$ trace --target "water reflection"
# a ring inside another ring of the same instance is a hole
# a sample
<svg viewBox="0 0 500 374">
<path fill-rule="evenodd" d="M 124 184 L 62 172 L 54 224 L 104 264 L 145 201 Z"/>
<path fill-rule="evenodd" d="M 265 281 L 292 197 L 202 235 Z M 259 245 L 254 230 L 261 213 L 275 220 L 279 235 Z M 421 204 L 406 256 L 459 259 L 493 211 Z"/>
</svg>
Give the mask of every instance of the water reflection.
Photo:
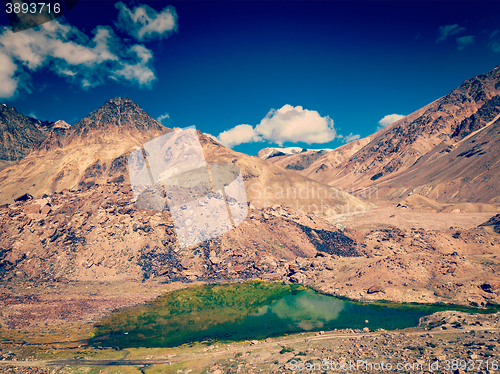
<svg viewBox="0 0 500 374">
<path fill-rule="evenodd" d="M 288 322 L 288 324 L 294 325 L 303 330 L 310 330 L 323 328 L 326 322 L 330 322 L 337 319 L 340 313 L 344 308 L 345 302 L 310 291 L 306 291 L 296 295 L 288 295 L 270 305 L 262 307 L 254 316 L 263 316 L 267 313 L 273 313 L 279 318 Z"/>
</svg>

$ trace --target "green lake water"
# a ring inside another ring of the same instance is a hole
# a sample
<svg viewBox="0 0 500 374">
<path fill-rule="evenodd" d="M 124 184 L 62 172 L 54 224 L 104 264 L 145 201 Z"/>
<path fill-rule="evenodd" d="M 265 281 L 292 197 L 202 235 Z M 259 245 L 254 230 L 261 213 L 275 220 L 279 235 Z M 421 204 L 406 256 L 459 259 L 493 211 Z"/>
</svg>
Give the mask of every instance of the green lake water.
<svg viewBox="0 0 500 374">
<path fill-rule="evenodd" d="M 442 306 L 434 306 L 398 304 L 365 304 L 346 301 L 330 296 L 321 294 L 300 285 L 253 281 L 251 282 L 197 286 L 165 294 L 146 304 L 115 312 L 95 326 L 96 338 L 92 341 L 97 345 L 123 348 L 130 347 L 170 347 L 192 342 L 221 340 L 232 341 L 258 339 L 300 332 L 339 329 L 345 328 L 360 329 L 367 326 L 371 330 L 380 328 L 389 329 L 399 329 L 418 325 L 419 318 L 437 311 L 449 309 Z"/>
</svg>

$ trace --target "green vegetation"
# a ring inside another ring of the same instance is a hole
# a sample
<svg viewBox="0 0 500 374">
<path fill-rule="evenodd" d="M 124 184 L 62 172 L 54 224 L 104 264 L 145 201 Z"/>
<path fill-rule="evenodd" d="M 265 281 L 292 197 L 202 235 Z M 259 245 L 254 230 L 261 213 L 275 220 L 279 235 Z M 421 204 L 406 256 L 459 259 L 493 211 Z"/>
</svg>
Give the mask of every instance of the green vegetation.
<svg viewBox="0 0 500 374">
<path fill-rule="evenodd" d="M 282 354 L 289 352 L 293 352 L 294 350 L 294 348 L 288 347 L 283 347 L 279 353 Z"/>
<path fill-rule="evenodd" d="M 242 321 L 249 314 L 257 313 L 260 308 L 288 295 L 294 294 L 307 290 L 303 285 L 284 285 L 280 283 L 269 283 L 257 280 L 244 283 L 239 283 L 195 286 L 190 288 L 171 292 L 161 296 L 151 302 L 115 313 L 101 321 L 96 327 L 94 343 L 105 346 L 128 347 L 165 347 L 174 346 L 189 342 L 206 340 L 207 343 L 216 338 L 225 339 L 224 328 L 233 323 Z"/>
</svg>

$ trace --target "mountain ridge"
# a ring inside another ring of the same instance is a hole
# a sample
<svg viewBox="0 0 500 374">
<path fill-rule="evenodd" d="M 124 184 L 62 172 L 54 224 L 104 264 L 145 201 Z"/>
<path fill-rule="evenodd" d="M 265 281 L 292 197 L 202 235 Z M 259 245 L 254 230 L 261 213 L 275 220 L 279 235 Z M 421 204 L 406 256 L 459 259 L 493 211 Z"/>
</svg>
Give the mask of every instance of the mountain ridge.
<svg viewBox="0 0 500 374">
<path fill-rule="evenodd" d="M 3 203 L 8 203 L 21 194 L 26 193 L 36 196 L 69 189 L 86 189 L 96 184 L 117 183 L 130 183 L 127 165 L 128 155 L 135 149 L 152 139 L 172 130 L 163 126 L 129 98 L 116 97 L 111 99 L 69 128 L 56 128 L 24 158 L 17 164 L 6 168 L 0 172 L 0 189 Z M 348 205 L 352 211 L 357 206 L 366 209 L 368 204 L 332 187 L 327 186 L 258 158 L 232 151 L 197 131 L 207 163 L 234 163 L 241 168 L 247 192 L 247 200 L 257 207 L 272 206 L 276 204 L 291 206 L 311 212 L 326 212 L 330 214 Z M 318 191 L 324 193 L 320 199 Z"/>
<path fill-rule="evenodd" d="M 126 167 L 126 154 L 143 143 L 169 130 L 154 120 L 141 108 L 131 100 L 126 98 L 113 98 L 69 128 L 54 128 L 45 139 L 33 147 L 29 153 L 15 165 L 10 165 L 0 172 L 0 190 L 4 202 L 11 201 L 21 190 L 34 196 L 46 193 L 89 186 L 110 181 L 124 181 L 123 175 L 128 173 Z"/>
<path fill-rule="evenodd" d="M 23 158 L 29 152 L 32 147 L 42 141 L 47 135 L 40 121 L 17 112 L 16 108 L 1 103 L 0 108 L 0 160 L 7 161 L 17 161 Z"/>
<path fill-rule="evenodd" d="M 403 198 L 417 187 L 404 179 L 403 175 L 419 162 L 421 163 L 440 147 L 444 147 L 457 143 L 473 132 L 482 128 L 493 118 L 500 113 L 500 65 L 489 72 L 469 79 L 448 94 L 436 100 L 365 139 L 365 145 L 338 164 L 333 164 L 327 160 L 338 151 L 334 150 L 316 161 L 301 173 L 313 179 L 341 188 L 349 187 L 359 189 L 371 187 L 378 187 L 385 183 L 380 195 L 393 199 Z M 442 199 L 451 199 L 450 202 L 456 202 L 465 198 L 466 194 L 450 196 L 431 191 L 437 188 L 432 185 L 432 180 L 418 182 L 431 187 L 421 191 L 427 197 Z M 398 193 L 390 193 L 393 189 L 388 181 L 399 176 Z M 483 202 L 496 201 L 494 196 L 489 199 L 476 197 L 474 201 Z M 405 193 L 400 189 L 404 184 L 406 188 Z M 491 188 L 495 186 L 489 185 L 484 188 Z M 452 181 L 442 181 L 447 184 Z"/>
</svg>

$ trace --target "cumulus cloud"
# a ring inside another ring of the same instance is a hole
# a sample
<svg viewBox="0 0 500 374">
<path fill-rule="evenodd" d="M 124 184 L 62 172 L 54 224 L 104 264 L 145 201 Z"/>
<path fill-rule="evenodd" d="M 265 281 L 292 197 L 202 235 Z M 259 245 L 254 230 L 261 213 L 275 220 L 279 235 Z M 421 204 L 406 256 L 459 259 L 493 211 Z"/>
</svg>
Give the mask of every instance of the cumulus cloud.
<svg viewBox="0 0 500 374">
<path fill-rule="evenodd" d="M 134 64 L 128 62 L 118 62 L 121 68 L 112 72 L 115 77 L 121 77 L 128 81 L 139 83 L 139 86 L 147 86 L 156 78 L 154 73 L 148 63 L 153 57 L 152 52 L 143 46 L 139 45 L 134 45 L 128 49 L 129 55 L 132 59 L 135 54 L 138 61 Z"/>
<path fill-rule="evenodd" d="M 58 19 L 40 26 L 39 30 L 30 29 L 20 33 L 14 33 L 5 26 L 0 36 L 0 45 L 3 50 L 32 71 L 48 63 L 51 58 L 59 70 L 72 71 L 69 67 L 81 65 L 91 67 L 106 61 L 115 61 L 119 59 L 117 55 L 110 51 L 109 46 L 116 38 L 112 31 L 106 27 L 98 26 L 94 31 L 95 36 L 92 40 L 75 28 L 61 23 Z"/>
<path fill-rule="evenodd" d="M 444 41 L 450 36 L 456 35 L 462 31 L 465 31 L 466 29 L 465 27 L 461 27 L 460 28 L 458 24 L 453 24 L 451 25 L 440 26 L 439 28 L 439 32 L 440 36 L 436 39 L 436 43 L 438 43 Z"/>
<path fill-rule="evenodd" d="M 18 78 L 15 77 L 15 73 L 17 68 L 11 57 L 4 53 L 0 49 L 0 98 L 8 98 L 13 96 L 16 91 L 18 84 Z"/>
<path fill-rule="evenodd" d="M 134 84 L 144 88 L 150 88 L 152 83 L 156 78 L 152 65 L 153 57 L 152 51 L 141 44 L 134 44 L 123 40 L 108 26 L 97 26 L 90 37 L 76 27 L 66 24 L 59 18 L 35 28 L 16 33 L 6 27 L 0 28 L 0 98 L 11 98 L 22 88 L 29 89 L 29 74 L 43 68 L 48 68 L 58 75 L 85 90 L 103 84 L 107 79 Z M 177 17 L 174 8 L 170 7 L 158 13 L 148 6 L 138 6 L 133 12 L 129 10 L 134 25 L 129 25 L 127 30 L 137 32 L 137 39 L 149 39 L 160 36 L 165 36 L 167 32 L 175 30 Z M 125 12 L 126 6 L 122 3 L 120 13 Z M 168 26 L 170 16 L 175 24 Z M 122 24 L 125 16 L 121 14 Z"/>
<path fill-rule="evenodd" d="M 287 104 L 277 110 L 272 109 L 255 129 L 257 133 L 267 140 L 281 145 L 285 142 L 304 142 L 308 144 L 317 143 L 326 143 L 332 141 L 337 135 L 332 119 L 329 116 L 323 117 L 316 111 L 304 109 L 300 106 L 294 107 Z"/>
<path fill-rule="evenodd" d="M 404 115 L 396 114 L 392 114 L 384 116 L 378 123 L 380 123 L 379 124 L 377 128 L 377 131 L 388 126 L 393 123 L 405 117 Z"/>
<path fill-rule="evenodd" d="M 161 12 L 157 12 L 148 5 L 142 5 L 134 7 L 131 11 L 123 2 L 119 2 L 114 5 L 119 11 L 117 27 L 125 31 L 138 40 L 141 41 L 164 38 L 177 30 L 177 15 L 174 7 L 170 6 L 164 8 Z"/>
<path fill-rule="evenodd" d="M 242 124 L 230 129 L 225 131 L 219 134 L 218 139 L 219 142 L 228 147 L 231 148 L 236 145 L 244 143 L 254 142 L 263 140 L 262 138 L 251 125 L 246 124 Z"/>
<path fill-rule="evenodd" d="M 219 141 L 226 146 L 231 147 L 243 143 L 253 142 L 266 140 L 282 146 L 284 142 L 303 142 L 308 144 L 317 143 L 327 143 L 338 137 L 332 119 L 327 116 L 323 117 L 316 111 L 304 109 L 300 106 L 293 107 L 287 104 L 277 110 L 271 109 L 266 116 L 255 128 L 247 124 L 239 125 L 229 130 L 225 131 L 218 136 Z"/>
<path fill-rule="evenodd" d="M 345 136 L 341 136 L 344 143 L 347 143 L 356 140 L 360 139 L 360 135 L 358 134 L 354 134 L 350 133 L 349 135 Z"/>
<path fill-rule="evenodd" d="M 458 45 L 457 49 L 460 51 L 467 47 L 469 45 L 474 44 L 474 36 L 470 35 L 468 36 L 458 37 L 456 40 Z"/>
</svg>

